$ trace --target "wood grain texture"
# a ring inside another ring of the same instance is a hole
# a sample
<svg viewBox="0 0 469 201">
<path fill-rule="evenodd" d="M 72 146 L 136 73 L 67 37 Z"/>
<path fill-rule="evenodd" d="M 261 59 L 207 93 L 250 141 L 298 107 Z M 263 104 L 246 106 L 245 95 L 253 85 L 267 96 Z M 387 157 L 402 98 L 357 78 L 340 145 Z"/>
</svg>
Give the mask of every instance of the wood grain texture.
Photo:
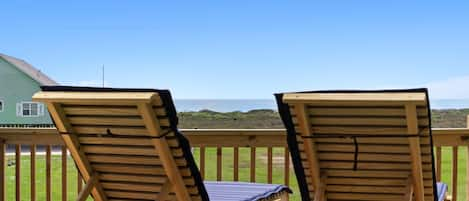
<svg viewBox="0 0 469 201">
<path fill-rule="evenodd" d="M 216 154 L 217 155 L 216 162 L 216 173 L 217 181 L 222 181 L 222 155 L 223 157 L 222 149 L 221 147 L 217 147 Z"/>
<path fill-rule="evenodd" d="M 273 153 L 272 147 L 268 147 L 267 150 L 267 183 L 271 184 L 272 182 L 272 168 L 273 164 L 272 162 L 273 159 L 273 155 L 272 151 Z"/>
<path fill-rule="evenodd" d="M 51 168 L 52 170 L 51 157 L 51 146 L 47 144 L 46 149 L 46 186 L 45 184 L 46 190 L 46 201 L 51 201 L 52 199 L 52 175 Z"/>
<path fill-rule="evenodd" d="M 16 201 L 21 201 L 21 145 L 16 145 L 15 148 L 15 197 Z"/>
<path fill-rule="evenodd" d="M 68 156 L 67 152 L 67 148 L 64 146 L 62 146 L 61 149 L 61 174 L 61 186 L 62 194 L 61 192 L 62 197 L 62 201 L 67 201 L 68 199 L 67 200 L 68 194 L 67 196 L 68 191 L 67 186 L 68 181 L 67 178 L 67 156 Z"/>
<path fill-rule="evenodd" d="M 250 182 L 256 182 L 256 149 L 255 147 L 251 147 L 250 150 Z"/>
<path fill-rule="evenodd" d="M 318 150 L 315 143 L 313 139 L 309 138 L 304 138 L 304 150 L 308 164 L 311 178 L 313 181 L 313 189 L 319 188 L 320 182 L 320 165 L 317 153 Z M 294 107 L 297 115 L 297 119 L 299 127 L 299 131 L 302 137 L 306 137 L 314 135 L 311 128 L 311 123 L 306 112 L 306 106 L 303 104 L 295 104 Z"/>
<path fill-rule="evenodd" d="M 88 180 L 92 173 L 92 169 L 89 163 L 86 159 L 85 154 L 80 150 L 78 148 L 80 144 L 78 139 L 75 135 L 65 134 L 68 133 L 75 133 L 72 127 L 66 119 L 67 119 L 65 114 L 62 109 L 60 104 L 54 103 L 47 103 L 48 109 L 57 127 L 57 130 L 61 133 L 66 133 L 61 135 L 64 142 L 67 146 L 82 176 L 84 180 Z M 94 197 L 96 201 L 107 201 L 107 199 L 102 188 L 98 183 L 92 191 Z"/>
<path fill-rule="evenodd" d="M 409 182 L 409 175 L 412 171 L 412 179 L 413 193 L 408 193 L 407 198 L 414 197 L 418 200 L 433 199 L 432 166 L 431 146 L 429 122 L 426 105 L 427 105 L 425 93 L 295 93 L 284 95 L 283 100 L 289 105 L 300 153 L 300 159 L 306 175 L 305 179 L 309 190 L 309 199 L 321 199 L 318 186 L 318 173 L 310 170 L 316 169 L 323 175 L 328 175 L 326 191 L 328 200 L 402 200 Z M 311 156 L 311 145 L 315 145 L 316 159 L 319 167 L 312 167 Z M 367 137 L 380 135 L 401 135 L 404 137 Z M 323 138 L 318 138 L 314 135 L 330 136 Z M 406 135 L 419 135 L 419 137 L 406 137 Z M 448 136 L 438 135 L 445 140 Z M 454 142 L 448 139 L 448 143 Z"/>
<path fill-rule="evenodd" d="M 441 178 L 442 170 L 441 171 L 442 165 L 442 148 L 440 147 L 436 147 L 436 180 L 439 182 L 441 182 Z"/>
<path fill-rule="evenodd" d="M 284 153 L 284 184 L 287 186 L 289 186 L 290 180 L 290 153 L 288 148 L 286 147 L 285 146 Z"/>
<path fill-rule="evenodd" d="M 30 146 L 30 197 L 31 201 L 36 201 L 36 148 L 37 148 L 35 144 L 34 144 Z"/>
<path fill-rule="evenodd" d="M 423 172 L 421 154 L 421 147 L 418 137 L 409 137 L 409 143 L 411 156 L 413 184 L 414 186 L 413 191 L 414 189 L 414 195 L 417 201 L 424 201 L 424 193 L 423 176 Z M 419 128 L 419 123 L 417 117 L 416 104 L 406 104 L 405 106 L 406 112 L 406 116 L 408 132 L 406 132 L 410 135 L 418 135 L 419 133 L 418 126 Z"/>
<path fill-rule="evenodd" d="M 452 169 L 451 183 L 452 185 L 451 190 L 451 194 L 452 200 L 457 200 L 458 190 L 457 185 L 458 187 L 458 147 L 454 146 L 456 147 L 452 147 L 452 166 L 451 171 Z"/>
<path fill-rule="evenodd" d="M 239 149 L 238 147 L 234 147 L 233 154 L 233 181 L 239 181 Z"/>
<path fill-rule="evenodd" d="M 201 146 L 200 149 L 200 170 L 202 179 L 206 178 L 205 177 L 205 171 L 206 173 L 205 166 L 205 153 L 206 155 L 205 147 Z"/>
<path fill-rule="evenodd" d="M 82 191 L 80 192 L 79 193 L 77 197 L 77 201 L 86 201 L 86 200 L 89 196 L 92 190 L 95 186 L 98 181 L 98 176 L 96 175 L 92 175 L 86 182 L 86 183 Z"/>
</svg>

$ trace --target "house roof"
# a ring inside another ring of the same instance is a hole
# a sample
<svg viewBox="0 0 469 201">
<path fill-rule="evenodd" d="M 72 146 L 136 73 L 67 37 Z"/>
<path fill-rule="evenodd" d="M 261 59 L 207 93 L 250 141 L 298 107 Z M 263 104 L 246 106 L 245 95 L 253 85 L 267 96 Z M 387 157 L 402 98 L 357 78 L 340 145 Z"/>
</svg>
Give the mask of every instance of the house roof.
<svg viewBox="0 0 469 201">
<path fill-rule="evenodd" d="M 39 70 L 35 68 L 24 60 L 20 59 L 0 53 L 0 58 L 2 58 L 30 77 L 36 81 L 41 85 L 49 85 L 47 86 L 54 85 L 58 85 L 55 81 L 50 78 Z"/>
</svg>

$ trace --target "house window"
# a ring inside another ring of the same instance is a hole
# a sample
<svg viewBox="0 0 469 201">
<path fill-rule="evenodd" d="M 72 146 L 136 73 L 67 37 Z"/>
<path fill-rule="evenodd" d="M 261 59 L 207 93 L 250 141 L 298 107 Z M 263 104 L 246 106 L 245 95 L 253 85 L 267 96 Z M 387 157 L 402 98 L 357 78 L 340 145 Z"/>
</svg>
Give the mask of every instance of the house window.
<svg viewBox="0 0 469 201">
<path fill-rule="evenodd" d="M 0 112 L 3 112 L 4 108 L 4 101 L 2 100 L 0 100 Z"/>
<path fill-rule="evenodd" d="M 22 102 L 17 104 L 17 116 L 28 117 L 34 117 L 43 116 L 44 114 L 44 108 L 43 104 L 35 102 Z"/>
</svg>

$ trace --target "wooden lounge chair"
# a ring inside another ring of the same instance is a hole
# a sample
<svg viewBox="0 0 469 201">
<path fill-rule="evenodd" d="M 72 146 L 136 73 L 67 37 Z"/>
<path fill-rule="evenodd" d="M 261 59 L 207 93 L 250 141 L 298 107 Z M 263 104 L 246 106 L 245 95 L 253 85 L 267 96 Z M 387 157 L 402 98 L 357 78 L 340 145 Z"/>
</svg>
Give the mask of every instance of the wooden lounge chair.
<svg viewBox="0 0 469 201">
<path fill-rule="evenodd" d="M 181 201 L 236 200 L 287 200 L 290 191 L 286 186 L 280 185 L 261 184 L 234 182 L 203 182 L 191 152 L 189 143 L 183 135 L 177 130 L 177 115 L 169 91 L 165 90 L 130 89 L 91 88 L 77 87 L 43 87 L 43 91 L 35 94 L 32 100 L 45 102 L 48 109 L 86 184 L 77 200 L 86 200 L 90 193 L 96 201 L 177 200 Z"/>
<path fill-rule="evenodd" d="M 446 185 L 435 183 L 433 160 L 429 103 L 426 89 L 414 89 L 416 90 L 362 91 L 323 91 L 275 94 L 281 116 L 288 133 L 288 142 L 303 201 L 344 200 L 396 201 L 405 200 L 430 201 L 443 200 L 446 192 Z"/>
</svg>

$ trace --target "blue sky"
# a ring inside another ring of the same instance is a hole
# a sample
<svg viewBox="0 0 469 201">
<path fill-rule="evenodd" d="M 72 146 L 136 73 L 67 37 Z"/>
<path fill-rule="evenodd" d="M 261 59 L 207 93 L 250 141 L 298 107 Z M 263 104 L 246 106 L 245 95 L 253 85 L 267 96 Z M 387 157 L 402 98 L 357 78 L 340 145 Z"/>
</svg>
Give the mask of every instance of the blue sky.
<svg viewBox="0 0 469 201">
<path fill-rule="evenodd" d="M 135 87 L 170 88 L 176 98 L 271 98 L 273 92 L 324 89 L 359 89 L 429 87 L 433 98 L 469 98 L 469 1 L 411 1 L 407 0 L 353 1 L 210 1 L 139 1 L 114 0 L 104 1 L 4 1 L 0 9 L 0 52 L 24 59 L 38 68 L 60 83 L 79 85 L 95 85 L 101 82 L 101 65 L 106 65 L 106 85 L 114 87 Z"/>
</svg>

